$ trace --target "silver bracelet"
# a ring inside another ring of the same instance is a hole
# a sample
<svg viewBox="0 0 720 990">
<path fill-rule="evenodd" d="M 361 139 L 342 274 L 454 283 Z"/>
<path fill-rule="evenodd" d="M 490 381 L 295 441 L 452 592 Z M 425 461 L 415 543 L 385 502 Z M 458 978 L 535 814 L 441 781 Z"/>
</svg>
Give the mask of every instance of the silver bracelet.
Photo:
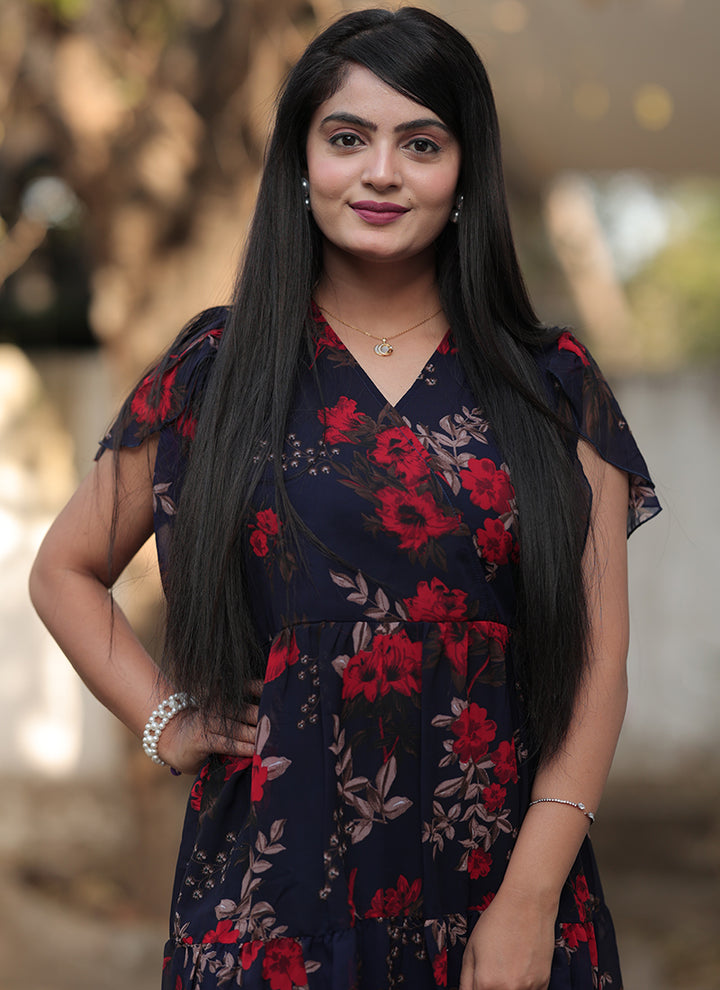
<svg viewBox="0 0 720 990">
<path fill-rule="evenodd" d="M 587 809 L 585 805 L 581 802 L 575 802 L 563 799 L 548 797 L 544 797 L 533 800 L 529 803 L 528 807 L 542 803 L 557 803 L 571 806 L 579 810 L 588 819 L 592 825 L 595 821 L 595 814 Z"/>
<path fill-rule="evenodd" d="M 161 735 L 164 729 L 173 717 L 193 704 L 193 700 L 184 692 L 173 694 L 159 704 L 151 713 L 145 726 L 142 739 L 142 746 L 144 751 L 157 765 L 168 766 L 158 755 L 157 747 Z"/>
</svg>

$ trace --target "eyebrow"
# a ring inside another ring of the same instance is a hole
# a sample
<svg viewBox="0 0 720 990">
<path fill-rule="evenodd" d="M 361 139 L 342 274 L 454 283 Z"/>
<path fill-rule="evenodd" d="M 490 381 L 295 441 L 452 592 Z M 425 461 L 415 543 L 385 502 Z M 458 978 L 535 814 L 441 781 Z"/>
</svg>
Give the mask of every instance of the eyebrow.
<svg viewBox="0 0 720 990">
<path fill-rule="evenodd" d="M 351 124 L 363 128 L 372 132 L 376 132 L 378 128 L 376 124 L 349 112 L 340 111 L 327 115 L 321 122 L 321 126 L 331 122 L 339 122 Z M 436 127 L 451 135 L 450 129 L 438 118 L 426 117 L 400 123 L 393 129 L 396 133 L 428 127 Z"/>
</svg>

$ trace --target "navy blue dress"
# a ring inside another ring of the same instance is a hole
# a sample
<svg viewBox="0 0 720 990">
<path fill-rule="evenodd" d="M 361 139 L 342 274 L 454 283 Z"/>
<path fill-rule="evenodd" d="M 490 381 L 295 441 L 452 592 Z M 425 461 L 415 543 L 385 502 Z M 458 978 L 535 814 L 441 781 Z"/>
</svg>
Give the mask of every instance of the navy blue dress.
<svg viewBox="0 0 720 990">
<path fill-rule="evenodd" d="M 270 481 L 259 487 L 246 534 L 255 620 L 267 647 L 267 667 L 253 759 L 210 758 L 193 786 L 181 843 L 163 977 L 163 990 L 229 987 L 326 990 L 457 987 L 467 935 L 499 887 L 529 800 L 532 779 L 512 661 L 512 631 L 515 607 L 516 511 L 511 475 L 485 416 L 468 388 L 449 333 L 410 389 L 393 408 L 315 309 L 317 381 L 310 371 L 303 377 L 287 433 L 283 464 L 289 495 L 303 520 L 344 565 L 306 545 L 308 575 L 287 548 Z M 193 430 L 192 401 L 202 388 L 222 334 L 221 317 L 216 314 L 172 360 L 161 381 L 151 374 L 135 392 L 123 444 L 134 445 L 159 430 L 154 489 L 158 554 L 163 567 Z M 613 396 L 587 351 L 567 332 L 537 358 L 550 396 L 605 459 L 629 474 L 628 533 L 659 511 L 647 469 Z M 561 895 L 551 990 L 621 989 L 613 927 L 602 894 L 589 840 L 585 841 Z"/>
</svg>

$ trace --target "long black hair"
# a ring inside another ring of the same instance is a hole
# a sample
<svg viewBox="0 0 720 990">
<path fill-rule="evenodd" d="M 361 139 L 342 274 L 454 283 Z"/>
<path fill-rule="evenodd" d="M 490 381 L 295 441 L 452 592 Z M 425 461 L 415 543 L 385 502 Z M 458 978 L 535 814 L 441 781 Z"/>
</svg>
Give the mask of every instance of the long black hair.
<svg viewBox="0 0 720 990">
<path fill-rule="evenodd" d="M 576 459 L 559 419 L 551 410 L 532 353 L 552 337 L 533 312 L 518 265 L 509 223 L 501 164 L 499 131 L 491 88 L 481 61 L 468 41 L 446 22 L 423 10 L 406 7 L 397 11 L 365 10 L 344 15 L 311 43 L 290 74 L 281 93 L 246 251 L 218 354 L 205 389 L 176 522 L 167 575 L 167 622 L 164 669 L 178 689 L 192 693 L 204 711 L 234 716 L 242 712 L 248 680 L 263 674 L 264 654 L 250 610 L 241 542 L 262 465 L 255 454 L 262 439 L 274 454 L 277 509 L 292 540 L 303 528 L 289 501 L 280 465 L 287 420 L 301 366 L 306 366 L 311 340 L 309 301 L 322 269 L 322 239 L 304 205 L 301 185 L 309 123 L 316 108 L 337 90 L 350 64 L 364 66 L 397 91 L 438 114 L 458 139 L 463 154 L 458 186 L 464 197 L 460 223 L 448 225 L 437 240 L 437 272 L 441 301 L 451 325 L 468 382 L 495 431 L 515 487 L 519 517 L 520 562 L 515 667 L 525 702 L 528 738 L 534 751 L 547 757 L 557 750 L 566 732 L 584 668 L 587 639 L 587 612 L 581 566 L 588 506 Z"/>
</svg>

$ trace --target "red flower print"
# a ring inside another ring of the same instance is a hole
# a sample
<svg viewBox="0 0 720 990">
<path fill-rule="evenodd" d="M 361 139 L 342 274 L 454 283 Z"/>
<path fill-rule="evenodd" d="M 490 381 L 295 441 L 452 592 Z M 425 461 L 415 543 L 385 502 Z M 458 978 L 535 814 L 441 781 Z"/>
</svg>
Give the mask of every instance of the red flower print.
<svg viewBox="0 0 720 990">
<path fill-rule="evenodd" d="M 224 780 L 228 781 L 233 774 L 244 771 L 251 765 L 252 757 L 235 757 L 226 755 L 220 758 L 224 766 Z"/>
<path fill-rule="evenodd" d="M 174 394 L 173 388 L 178 368 L 174 367 L 162 377 L 159 389 L 157 387 L 157 376 L 153 374 L 147 376 L 135 392 L 131 404 L 131 412 L 138 422 L 153 425 L 159 424 L 169 416 L 173 407 Z"/>
<path fill-rule="evenodd" d="M 325 430 L 324 438 L 326 443 L 331 444 L 342 442 L 355 442 L 349 434 L 361 427 L 364 419 L 363 415 L 356 411 L 357 405 L 356 401 L 345 396 L 341 396 L 335 406 L 319 410 L 317 415 Z"/>
<path fill-rule="evenodd" d="M 588 358 L 586 350 L 573 336 L 570 332 L 565 331 L 558 337 L 557 344 L 558 350 L 567 350 L 577 355 L 584 366 L 589 366 L 590 362 Z"/>
<path fill-rule="evenodd" d="M 389 635 L 377 634 L 373 640 L 369 651 L 361 651 L 349 660 L 343 674 L 343 698 L 351 699 L 363 694 L 367 701 L 373 702 L 393 691 L 409 696 L 413 693 L 419 693 L 421 688 L 421 674 L 422 644 L 412 642 L 404 631 Z"/>
<path fill-rule="evenodd" d="M 388 468 L 393 467 L 397 476 L 402 478 L 409 485 L 415 485 L 429 476 L 430 471 L 422 449 L 408 429 L 400 427 L 391 427 L 378 434 L 375 448 L 369 453 L 369 457 L 378 464 Z"/>
<path fill-rule="evenodd" d="M 256 524 L 259 529 L 271 536 L 276 536 L 279 532 L 280 524 L 276 513 L 272 509 L 268 508 L 256 512 Z"/>
<path fill-rule="evenodd" d="M 492 902 L 495 896 L 494 892 L 490 892 L 486 894 L 478 905 L 472 906 L 468 909 L 471 910 L 477 911 L 481 913 L 486 910 Z"/>
<path fill-rule="evenodd" d="M 461 677 L 465 677 L 467 673 L 467 663 L 469 638 L 467 625 L 458 623 L 439 623 L 439 629 L 440 637 L 446 657 L 449 659 L 454 671 Z"/>
<path fill-rule="evenodd" d="M 490 853 L 480 848 L 475 848 L 470 851 L 467 863 L 467 868 L 471 879 L 477 879 L 488 875 L 492 865 L 492 857 Z"/>
<path fill-rule="evenodd" d="M 489 745 L 495 737 L 497 726 L 494 721 L 487 719 L 487 710 L 472 702 L 451 725 L 452 732 L 458 737 L 453 744 L 453 751 L 458 754 L 460 761 L 466 763 L 477 762 L 487 754 Z"/>
<path fill-rule="evenodd" d="M 348 881 L 348 906 L 350 917 L 350 921 L 351 927 L 354 927 L 357 914 L 357 910 L 354 901 L 354 889 L 358 870 L 355 866 L 350 873 Z"/>
<path fill-rule="evenodd" d="M 489 621 L 477 622 L 477 626 L 480 627 L 488 639 L 495 640 L 503 651 L 506 648 L 509 640 L 509 631 L 508 627 L 502 624 Z"/>
<path fill-rule="evenodd" d="M 166 956 L 163 958 L 162 967 L 162 971 L 164 972 L 170 962 L 172 957 L 170 956 Z"/>
<path fill-rule="evenodd" d="M 457 349 L 452 332 L 449 330 L 441 342 L 437 349 L 437 353 L 442 355 L 449 354 L 457 354 Z"/>
<path fill-rule="evenodd" d="M 193 810 L 200 811 L 202 799 L 205 783 L 209 774 L 209 762 L 206 762 L 202 768 L 199 775 L 193 784 L 190 796 L 190 804 Z"/>
<path fill-rule="evenodd" d="M 478 549 L 480 556 L 490 563 L 501 565 L 507 564 L 516 554 L 512 534 L 506 529 L 501 520 L 497 519 L 487 519 L 484 523 L 483 528 L 476 531 L 476 537 Z"/>
<path fill-rule="evenodd" d="M 439 621 L 464 618 L 466 614 L 465 601 L 468 593 L 458 589 L 450 590 L 438 577 L 433 577 L 429 585 L 426 581 L 418 583 L 416 596 L 404 600 L 410 619 L 414 621 Z"/>
<path fill-rule="evenodd" d="M 514 490 L 506 472 L 497 468 L 494 462 L 488 458 L 473 458 L 468 462 L 467 469 L 459 471 L 463 487 L 467 488 L 470 493 L 470 500 L 484 510 L 493 510 L 499 513 L 507 512 L 509 508 L 509 502 L 514 496 Z"/>
<path fill-rule="evenodd" d="M 572 883 L 573 894 L 580 920 L 585 921 L 589 919 L 591 906 L 593 899 L 592 895 L 589 890 L 585 876 L 580 873 Z"/>
<path fill-rule="evenodd" d="M 434 958 L 432 963 L 433 975 L 436 985 L 442 987 L 447 987 L 447 949 L 445 946 Z"/>
<path fill-rule="evenodd" d="M 262 800 L 264 792 L 264 786 L 267 780 L 268 774 L 267 768 L 262 765 L 262 759 L 258 754 L 254 754 L 252 758 L 251 783 L 251 801 L 256 802 Z"/>
<path fill-rule="evenodd" d="M 562 938 L 568 948 L 572 951 L 576 950 L 580 942 L 587 942 L 587 934 L 583 924 L 577 923 L 563 923 L 560 925 Z"/>
<path fill-rule="evenodd" d="M 183 990 L 183 985 L 182 980 L 180 976 L 178 976 L 176 980 L 175 989 L 176 990 Z"/>
<path fill-rule="evenodd" d="M 414 907 L 416 906 L 421 894 L 422 884 L 419 878 L 414 880 L 411 885 L 404 875 L 399 875 L 396 888 L 378 889 L 373 896 L 370 909 L 365 913 L 365 918 L 395 917 L 401 915 L 409 915 Z"/>
<path fill-rule="evenodd" d="M 515 748 L 512 742 L 502 741 L 494 752 L 489 755 L 494 764 L 494 773 L 498 781 L 502 784 L 506 784 L 510 782 L 517 783 L 518 779 Z"/>
<path fill-rule="evenodd" d="M 266 533 L 258 529 L 253 529 L 251 533 L 250 540 L 251 547 L 256 556 L 260 557 L 264 557 L 267 555 L 269 547 Z"/>
<path fill-rule="evenodd" d="M 300 654 L 293 631 L 288 638 L 286 634 L 282 634 L 273 641 L 269 653 L 265 675 L 265 684 L 279 677 L 289 666 L 293 665 L 298 661 Z"/>
<path fill-rule="evenodd" d="M 493 783 L 487 786 L 483 789 L 481 799 L 486 811 L 492 813 L 502 809 L 506 796 L 506 789 L 498 784 Z"/>
<path fill-rule="evenodd" d="M 303 960 L 302 949 L 298 942 L 291 938 L 282 937 L 269 940 L 265 946 L 265 953 L 263 961 L 262 977 L 270 982 L 271 990 L 292 990 L 297 986 L 304 987 L 307 983 L 307 976 Z"/>
<path fill-rule="evenodd" d="M 376 496 L 380 502 L 378 515 L 384 529 L 400 537 L 399 547 L 403 549 L 419 550 L 425 547 L 430 539 L 439 537 L 457 529 L 458 521 L 456 517 L 445 515 L 430 492 L 419 493 L 412 490 L 403 490 L 389 487 L 379 491 Z"/>
<path fill-rule="evenodd" d="M 230 919 L 223 919 L 218 924 L 217 929 L 208 931 L 202 938 L 202 944 L 208 944 L 215 943 L 230 944 L 238 941 L 239 935 L 238 929 L 233 927 L 233 921 Z"/>
<path fill-rule="evenodd" d="M 241 968 L 244 970 L 249 969 L 257 956 L 263 944 L 261 940 L 255 940 L 243 944 L 240 955 Z"/>
</svg>

